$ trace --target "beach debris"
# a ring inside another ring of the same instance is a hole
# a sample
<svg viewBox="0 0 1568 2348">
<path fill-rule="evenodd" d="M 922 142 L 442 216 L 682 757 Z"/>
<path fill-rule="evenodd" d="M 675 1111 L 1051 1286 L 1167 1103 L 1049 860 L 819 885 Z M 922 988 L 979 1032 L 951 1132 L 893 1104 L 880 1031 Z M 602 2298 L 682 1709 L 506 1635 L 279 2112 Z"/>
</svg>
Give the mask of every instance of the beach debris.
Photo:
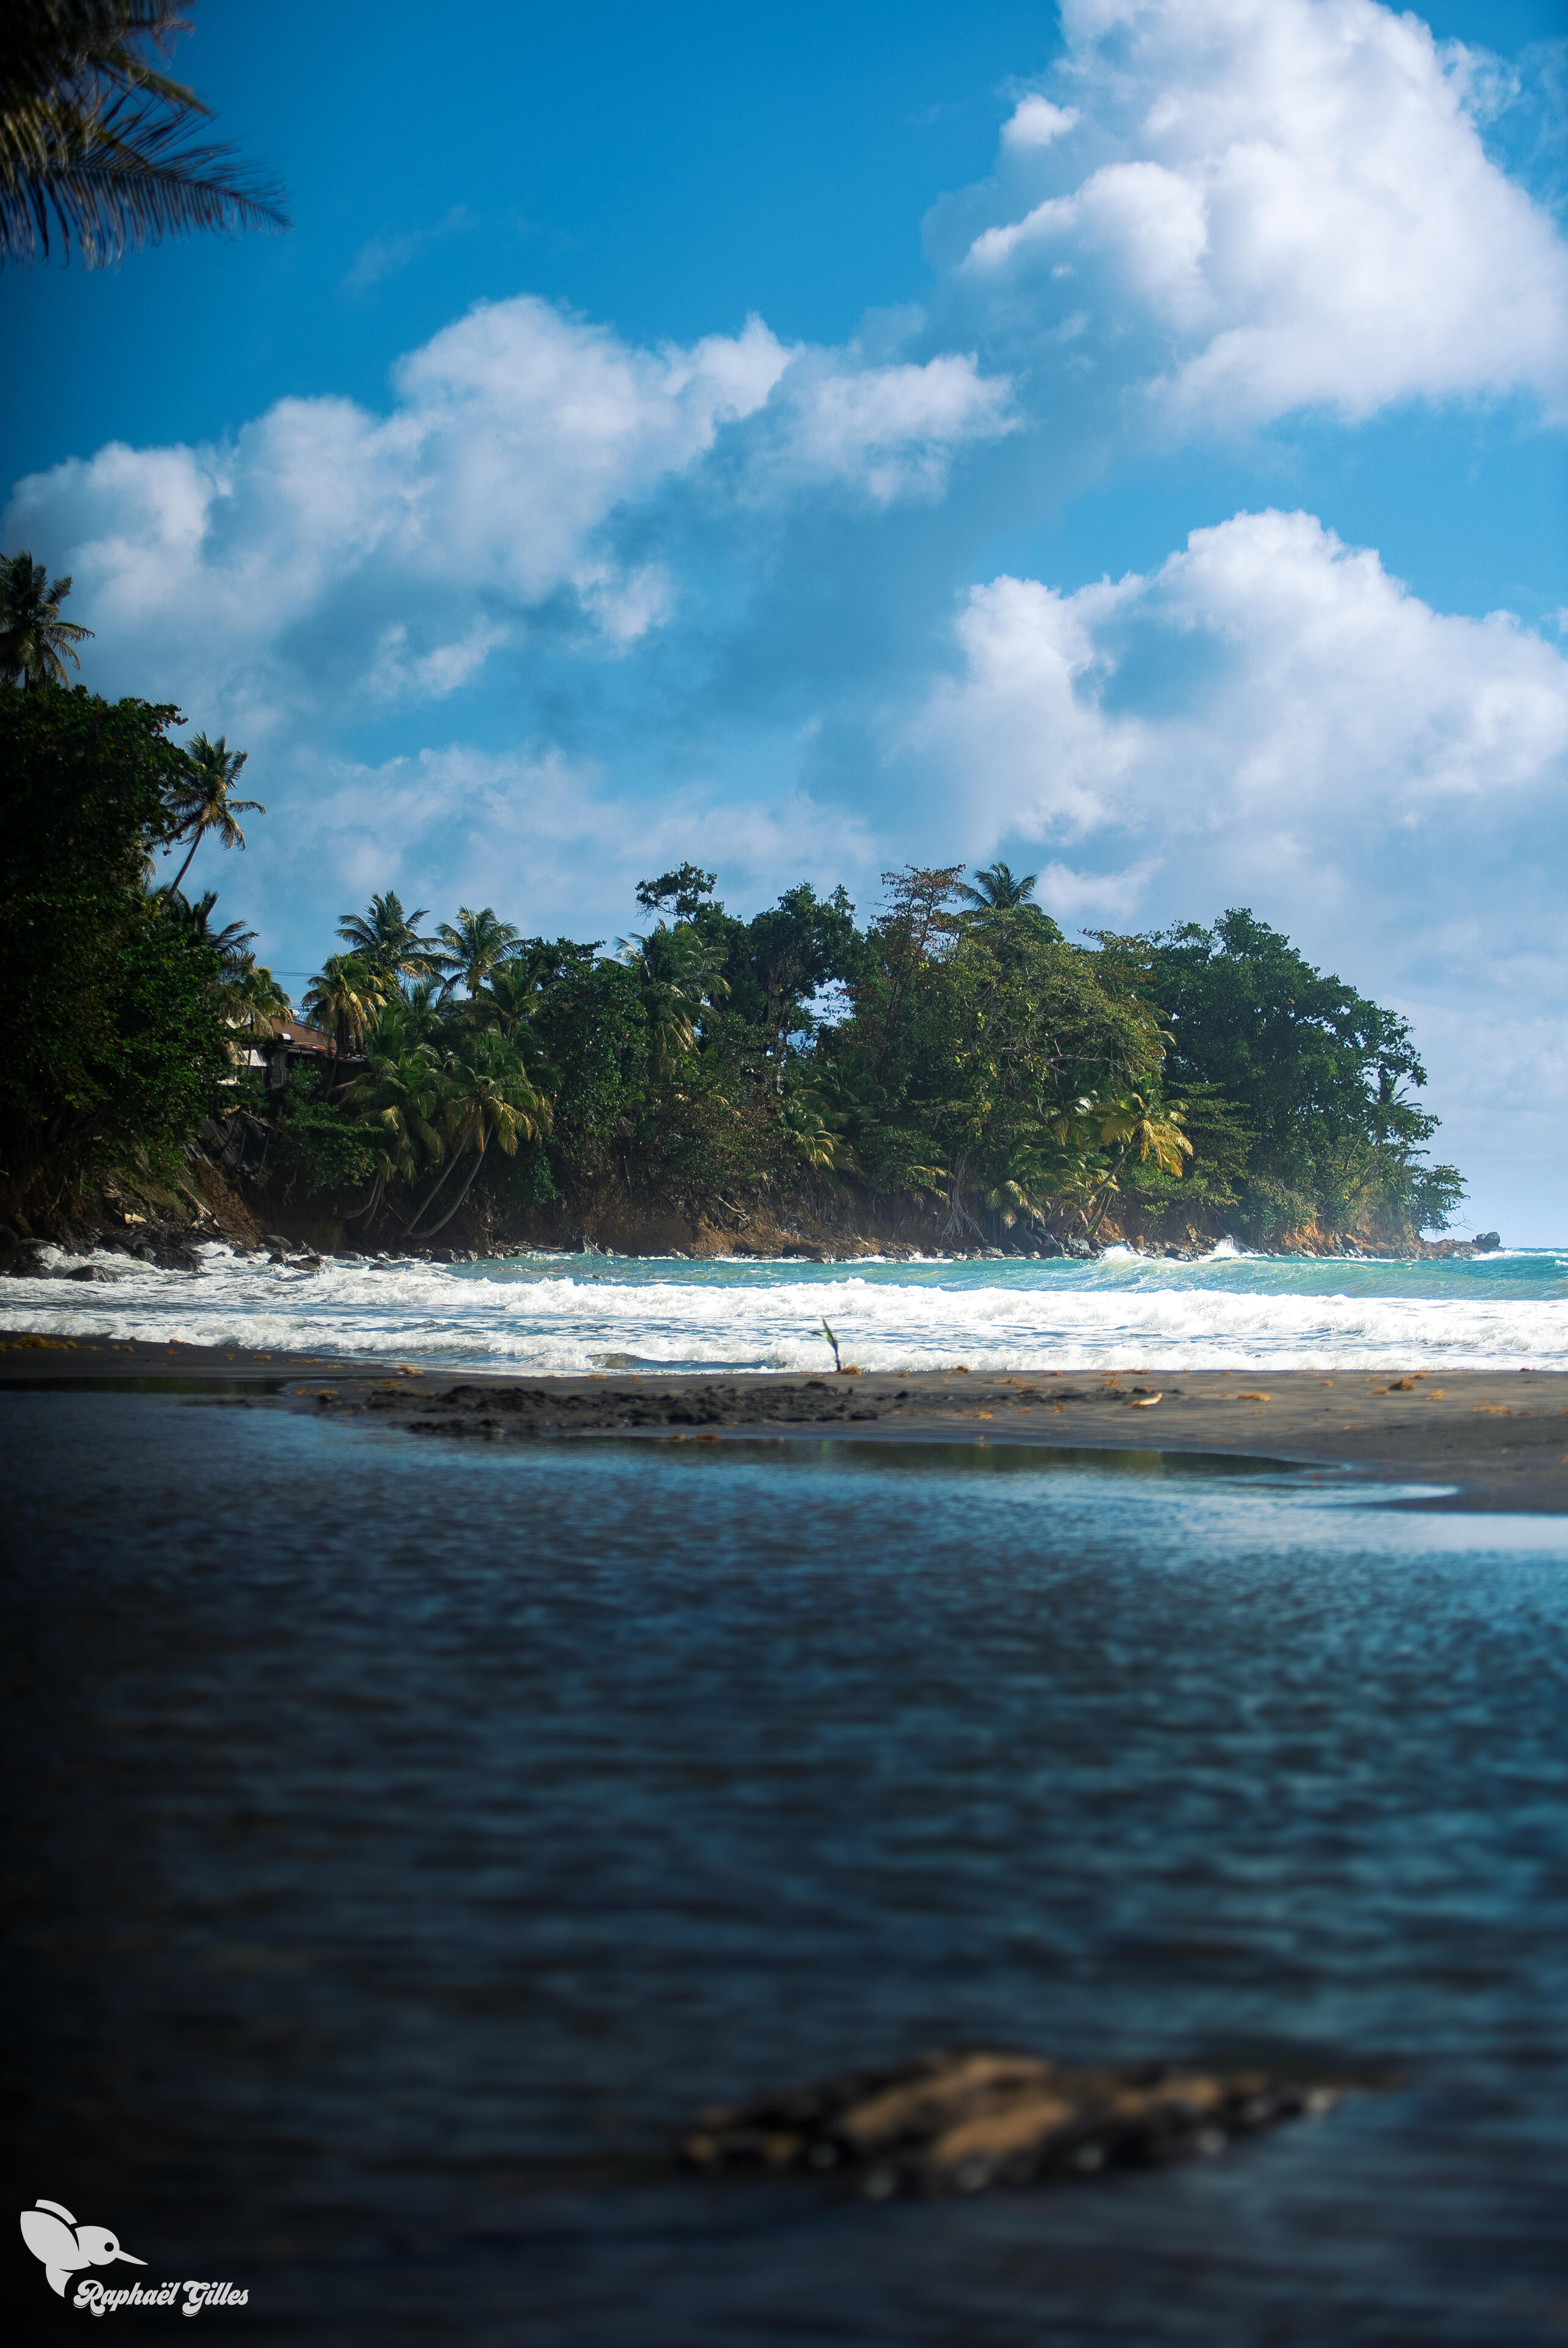
<svg viewBox="0 0 1568 2348">
<path fill-rule="evenodd" d="M 835 1371 L 841 1373 L 843 1369 L 839 1342 L 824 1316 L 821 1320 L 820 1324 L 826 1339 L 833 1351 Z"/>
<path fill-rule="evenodd" d="M 1132 1398 L 1130 1407 L 1146 1409 L 1153 1407 L 1163 1400 L 1163 1395 L 1160 1391 L 1150 1395 Z"/>
<path fill-rule="evenodd" d="M 684 2164 L 704 2176 L 798 2173 L 843 2183 L 875 2199 L 1088 2178 L 1114 2168 L 1159 2166 L 1221 2152 L 1233 2138 L 1328 2111 L 1348 2090 L 1348 2083 L 1295 2079 L 1255 2068 L 1226 2071 L 1162 2061 L 1120 2065 L 1068 2065 L 1009 2050 L 942 2049 L 886 2068 L 854 2071 L 743 2103 L 705 2107 L 681 2142 Z"/>
</svg>

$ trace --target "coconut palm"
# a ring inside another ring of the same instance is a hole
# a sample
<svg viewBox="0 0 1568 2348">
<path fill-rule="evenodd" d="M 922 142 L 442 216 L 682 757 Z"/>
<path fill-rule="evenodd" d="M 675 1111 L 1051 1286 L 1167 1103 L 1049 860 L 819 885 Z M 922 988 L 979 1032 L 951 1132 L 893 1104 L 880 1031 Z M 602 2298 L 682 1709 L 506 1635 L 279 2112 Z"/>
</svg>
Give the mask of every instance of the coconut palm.
<svg viewBox="0 0 1568 2348">
<path fill-rule="evenodd" d="M 981 911 L 1002 911 L 1019 909 L 1031 902 L 1038 874 L 1016 875 L 1006 862 L 999 860 L 989 867 L 977 869 L 975 885 L 958 882 L 954 892 Z"/>
<path fill-rule="evenodd" d="M 373 896 L 365 915 L 343 914 L 338 927 L 338 934 L 356 958 L 391 975 L 422 979 L 431 974 L 436 950 L 436 942 L 417 934 L 417 924 L 427 916 L 427 909 L 421 908 L 405 914 L 395 891 Z"/>
<path fill-rule="evenodd" d="M 459 1050 L 449 1055 L 441 1071 L 445 1094 L 440 1126 L 453 1156 L 407 1226 L 411 1235 L 465 1152 L 473 1151 L 473 1160 L 464 1183 L 438 1222 L 427 1227 L 422 1237 L 431 1237 L 451 1220 L 466 1198 L 492 1141 L 508 1155 L 515 1154 L 519 1138 L 537 1139 L 550 1127 L 550 1104 L 530 1082 L 518 1053 L 494 1032 L 480 1032 L 466 1038 Z"/>
<path fill-rule="evenodd" d="M 521 960 L 513 959 L 494 969 L 464 1008 L 477 1026 L 491 1028 L 509 1040 L 515 1040 L 538 1006 L 541 996 L 535 974 Z"/>
<path fill-rule="evenodd" d="M 321 972 L 311 982 L 302 1004 L 305 1019 L 332 1036 L 334 1056 L 346 1054 L 361 1042 L 376 1021 L 391 982 L 354 956 L 328 956 Z M 329 1092 L 333 1078 L 329 1072 Z"/>
<path fill-rule="evenodd" d="M 160 71 L 151 59 L 190 26 L 177 0 L 15 0 L 6 7 L 0 47 L 0 261 L 30 263 L 49 253 L 52 226 L 68 258 L 72 243 L 89 268 L 118 261 L 128 249 L 190 230 L 287 225 L 277 188 L 236 166 L 227 145 L 184 143 L 196 120 L 210 111 L 191 90 Z"/>
<path fill-rule="evenodd" d="M 248 951 L 258 934 L 236 920 L 215 931 L 210 919 L 220 892 L 209 890 L 199 898 L 189 901 L 173 883 L 150 892 L 165 917 L 181 923 L 194 942 L 215 952 L 226 974 L 241 966 L 241 962 L 253 960 Z"/>
<path fill-rule="evenodd" d="M 1094 1102 L 1091 1114 L 1098 1125 L 1101 1143 L 1119 1147 L 1118 1169 L 1135 1153 L 1141 1163 L 1153 1158 L 1159 1169 L 1173 1177 L 1182 1175 L 1184 1159 L 1193 1156 L 1193 1146 L 1183 1130 L 1186 1112 L 1177 1106 L 1161 1103 L 1153 1097 L 1133 1092 L 1112 1099 Z"/>
<path fill-rule="evenodd" d="M 1194 1156 L 1193 1145 L 1182 1129 L 1186 1117 L 1184 1107 L 1158 1101 L 1153 1096 L 1132 1092 L 1079 1105 L 1087 1111 L 1085 1122 L 1102 1148 L 1112 1148 L 1115 1154 L 1100 1177 L 1097 1203 L 1087 1220 L 1091 1234 L 1097 1231 L 1120 1185 L 1117 1179 L 1134 1155 L 1141 1163 L 1153 1159 L 1159 1170 L 1176 1178 L 1184 1172 L 1184 1160 Z"/>
<path fill-rule="evenodd" d="M 436 933 L 439 948 L 433 958 L 436 966 L 454 983 L 460 983 L 470 995 L 474 995 L 489 974 L 514 956 L 521 943 L 520 934 L 514 925 L 502 922 L 490 907 L 477 911 L 462 906 L 456 923 L 440 923 Z"/>
<path fill-rule="evenodd" d="M 93 636 L 94 631 L 60 618 L 60 605 L 72 590 L 70 576 L 48 582 L 46 566 L 35 563 L 30 551 L 0 559 L 0 678 L 30 689 L 45 683 L 66 685 L 65 661 L 80 669 L 74 645 Z"/>
<path fill-rule="evenodd" d="M 651 1065 L 656 1079 L 665 1079 L 681 1056 L 696 1048 L 696 1022 L 716 997 L 729 994 L 729 984 L 721 973 L 722 949 L 692 924 L 682 923 L 671 928 L 661 922 L 652 932 L 617 941 L 620 959 L 636 972 L 641 984 L 649 1035 Z"/>
<path fill-rule="evenodd" d="M 197 736 L 186 747 L 188 779 L 175 801 L 176 838 L 188 834 L 191 842 L 184 861 L 169 887 L 177 892 L 198 848 L 209 831 L 216 831 L 224 849 L 246 847 L 244 835 L 236 819 L 242 812 L 266 812 L 263 803 L 233 798 L 232 785 L 249 757 L 247 752 L 228 753 L 225 736 L 211 743 L 204 734 Z"/>
<path fill-rule="evenodd" d="M 388 1003 L 366 1043 L 366 1069 L 343 1091 L 343 1103 L 368 1125 L 377 1169 L 369 1199 L 353 1220 L 370 1219 L 395 1173 L 410 1180 L 418 1170 L 422 1156 L 439 1165 L 444 1156 L 444 1139 L 436 1121 L 443 1107 L 443 1088 L 435 1054 L 412 1037 L 402 1004 Z"/>
<path fill-rule="evenodd" d="M 266 966 L 257 964 L 251 955 L 244 953 L 226 973 L 219 991 L 229 1024 L 258 1040 L 272 1037 L 293 1017 L 292 1001 Z"/>
</svg>

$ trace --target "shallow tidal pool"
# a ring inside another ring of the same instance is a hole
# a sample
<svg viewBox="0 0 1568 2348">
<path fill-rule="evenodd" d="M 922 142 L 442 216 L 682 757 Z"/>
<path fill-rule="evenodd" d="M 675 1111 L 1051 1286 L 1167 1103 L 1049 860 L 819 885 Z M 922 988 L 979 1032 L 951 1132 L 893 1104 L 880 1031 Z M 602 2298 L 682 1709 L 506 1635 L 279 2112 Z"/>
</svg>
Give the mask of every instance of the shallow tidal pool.
<svg viewBox="0 0 1568 2348">
<path fill-rule="evenodd" d="M 1131 2343 L 1561 2343 L 1568 2329 L 1568 1522 L 1401 1510 L 1311 1473 L 1124 1455 L 837 1443 L 456 1445 L 170 1395 L 47 1393 L 0 1399 L 7 1544 L 5 1732 L 15 1788 L 5 1885 L 15 2184 L 107 2226 L 157 2273 L 224 2276 L 249 2289 L 246 2336 L 641 2348 Z M 1327 2117 L 1179 2169 L 1024 2193 L 876 2207 L 803 2186 L 697 2185 L 669 2168 L 670 2143 L 702 2102 L 963 2040 L 1085 2060 L 1165 2054 L 1299 2064 L 1383 2080 Z M 80 2325 L 21 2253 L 29 2311 Z"/>
</svg>

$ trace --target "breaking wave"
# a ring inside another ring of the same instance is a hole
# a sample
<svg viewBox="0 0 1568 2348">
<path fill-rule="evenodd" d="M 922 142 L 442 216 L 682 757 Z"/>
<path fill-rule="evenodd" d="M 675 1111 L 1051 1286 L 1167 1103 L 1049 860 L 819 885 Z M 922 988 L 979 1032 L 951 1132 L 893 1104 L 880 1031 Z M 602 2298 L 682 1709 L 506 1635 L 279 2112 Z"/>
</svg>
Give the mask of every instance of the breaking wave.
<svg viewBox="0 0 1568 2348">
<path fill-rule="evenodd" d="M 47 1277 L 16 1284 L 0 1318 L 46 1332 L 384 1357 L 428 1365 L 556 1372 L 699 1370 L 821 1371 L 831 1359 L 820 1323 L 830 1321 L 846 1359 L 872 1370 L 1191 1368 L 1568 1367 L 1568 1256 L 1542 1250 L 1449 1262 L 1347 1262 L 1245 1255 L 1229 1248 L 1194 1263 L 1155 1262 L 1118 1249 L 1093 1263 L 857 1261 L 854 1265 L 537 1256 L 458 1266 L 331 1261 L 312 1274 L 210 1245 L 198 1272 L 162 1272 L 107 1254 L 95 1260 L 117 1277 L 101 1286 Z"/>
</svg>

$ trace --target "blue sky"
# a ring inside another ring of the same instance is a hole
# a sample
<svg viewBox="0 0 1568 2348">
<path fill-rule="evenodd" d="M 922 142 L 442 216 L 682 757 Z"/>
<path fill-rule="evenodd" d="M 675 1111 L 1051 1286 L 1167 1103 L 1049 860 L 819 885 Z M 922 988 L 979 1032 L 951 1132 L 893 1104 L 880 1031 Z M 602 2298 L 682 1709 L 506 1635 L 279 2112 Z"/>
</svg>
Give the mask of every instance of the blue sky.
<svg viewBox="0 0 1568 2348">
<path fill-rule="evenodd" d="M 635 880 L 687 854 L 714 866 L 739 911 L 806 875 L 874 906 L 879 870 L 907 860 L 1010 857 L 1070 926 L 1151 926 L 1243 902 L 1414 1022 L 1476 1219 L 1520 1240 L 1568 1240 L 1568 959 L 1561 917 L 1567 726 L 1568 5 L 1498 0 L 1400 16 L 1367 0 L 1078 0 L 1045 6 L 471 7 L 451 21 L 404 5 L 205 0 L 178 60 L 235 139 L 286 181 L 290 233 L 169 245 L 105 275 L 52 267 L 5 283 L 5 541 L 74 574 L 91 684 L 163 698 L 251 752 L 246 780 L 269 805 L 246 852 L 195 868 L 287 973 L 316 967 L 340 912 L 389 884 L 437 915 L 487 901 L 528 927 L 610 938 L 633 922 Z"/>
</svg>

